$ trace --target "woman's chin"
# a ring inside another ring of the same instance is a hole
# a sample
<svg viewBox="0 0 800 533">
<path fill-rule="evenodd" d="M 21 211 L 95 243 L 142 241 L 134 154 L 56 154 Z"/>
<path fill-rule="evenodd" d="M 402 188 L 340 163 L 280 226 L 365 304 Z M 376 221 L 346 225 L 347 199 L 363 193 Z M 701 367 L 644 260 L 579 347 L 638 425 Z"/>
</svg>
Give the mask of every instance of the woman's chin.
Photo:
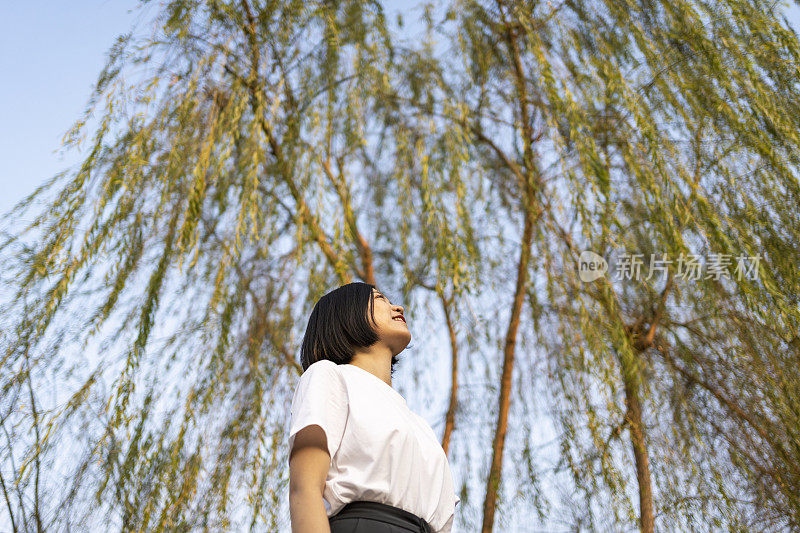
<svg viewBox="0 0 800 533">
<path fill-rule="evenodd" d="M 410 332 L 409 331 L 407 335 L 404 339 L 404 341 L 402 344 L 402 349 L 405 349 L 411 341 L 412 337 Z"/>
<path fill-rule="evenodd" d="M 411 340 L 411 334 L 408 330 L 403 334 L 399 334 L 393 337 L 392 342 L 388 344 L 392 347 L 392 352 L 396 355 L 401 352 L 407 347 Z"/>
</svg>

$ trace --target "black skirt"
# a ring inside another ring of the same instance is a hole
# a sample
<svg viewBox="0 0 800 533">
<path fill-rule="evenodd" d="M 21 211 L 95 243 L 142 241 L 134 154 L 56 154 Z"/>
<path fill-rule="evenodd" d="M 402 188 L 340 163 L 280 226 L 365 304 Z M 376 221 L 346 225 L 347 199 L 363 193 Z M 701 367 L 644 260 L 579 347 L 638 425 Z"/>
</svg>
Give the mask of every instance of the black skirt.
<svg viewBox="0 0 800 533">
<path fill-rule="evenodd" d="M 423 519 L 405 510 L 386 504 L 368 501 L 355 501 L 347 504 L 336 514 L 328 519 L 332 533 L 433 533 L 430 525 Z"/>
</svg>

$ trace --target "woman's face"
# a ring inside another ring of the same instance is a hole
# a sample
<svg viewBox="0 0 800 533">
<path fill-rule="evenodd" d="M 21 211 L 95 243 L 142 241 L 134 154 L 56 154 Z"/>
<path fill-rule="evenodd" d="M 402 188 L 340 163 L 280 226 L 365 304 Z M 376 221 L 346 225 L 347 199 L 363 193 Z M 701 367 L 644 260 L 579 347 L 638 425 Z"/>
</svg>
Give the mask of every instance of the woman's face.
<svg viewBox="0 0 800 533">
<path fill-rule="evenodd" d="M 409 343 L 411 339 L 411 334 L 409 329 L 405 320 L 403 307 L 398 305 L 392 305 L 388 299 L 377 289 L 373 289 L 372 293 L 374 309 L 375 328 L 380 340 L 389 347 L 393 355 L 400 353 Z"/>
</svg>

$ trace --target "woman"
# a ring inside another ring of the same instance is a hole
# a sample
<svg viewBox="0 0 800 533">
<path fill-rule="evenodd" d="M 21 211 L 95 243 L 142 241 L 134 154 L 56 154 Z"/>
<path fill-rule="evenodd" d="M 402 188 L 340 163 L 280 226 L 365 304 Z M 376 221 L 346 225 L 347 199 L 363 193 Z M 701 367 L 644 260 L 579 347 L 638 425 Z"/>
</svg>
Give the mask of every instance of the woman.
<svg viewBox="0 0 800 533">
<path fill-rule="evenodd" d="M 316 304 L 310 316 L 301 350 L 302 374 L 293 397 L 289 439 L 290 489 L 290 512 L 293 533 L 429 533 L 447 533 L 451 531 L 455 506 L 461 500 L 455 494 L 447 457 L 433 431 L 424 419 L 409 409 L 404 398 L 391 385 L 391 375 L 398 360 L 397 355 L 410 343 L 411 337 L 401 306 L 393 304 L 371 284 L 355 282 L 340 287 L 323 296 Z"/>
</svg>

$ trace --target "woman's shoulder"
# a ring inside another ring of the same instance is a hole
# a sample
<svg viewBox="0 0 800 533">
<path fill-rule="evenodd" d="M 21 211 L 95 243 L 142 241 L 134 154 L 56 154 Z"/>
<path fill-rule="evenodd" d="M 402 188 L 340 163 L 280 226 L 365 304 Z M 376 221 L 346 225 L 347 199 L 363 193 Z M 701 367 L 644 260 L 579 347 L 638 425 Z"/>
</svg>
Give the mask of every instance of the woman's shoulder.
<svg viewBox="0 0 800 533">
<path fill-rule="evenodd" d="M 334 372 L 338 372 L 338 364 L 328 359 L 322 359 L 313 363 L 306 368 L 302 375 L 317 373 L 324 373 L 328 374 Z"/>
<path fill-rule="evenodd" d="M 331 360 L 321 360 L 313 363 L 300 375 L 295 388 L 292 404 L 313 402 L 328 402 L 334 398 L 346 398 L 348 388 L 345 380 L 337 369 L 338 365 Z"/>
<path fill-rule="evenodd" d="M 342 375 L 339 371 L 339 365 L 332 361 L 327 359 L 323 359 L 315 362 L 308 366 L 304 372 L 300 375 L 300 382 L 303 383 L 311 381 L 333 381 L 343 383 Z"/>
</svg>

